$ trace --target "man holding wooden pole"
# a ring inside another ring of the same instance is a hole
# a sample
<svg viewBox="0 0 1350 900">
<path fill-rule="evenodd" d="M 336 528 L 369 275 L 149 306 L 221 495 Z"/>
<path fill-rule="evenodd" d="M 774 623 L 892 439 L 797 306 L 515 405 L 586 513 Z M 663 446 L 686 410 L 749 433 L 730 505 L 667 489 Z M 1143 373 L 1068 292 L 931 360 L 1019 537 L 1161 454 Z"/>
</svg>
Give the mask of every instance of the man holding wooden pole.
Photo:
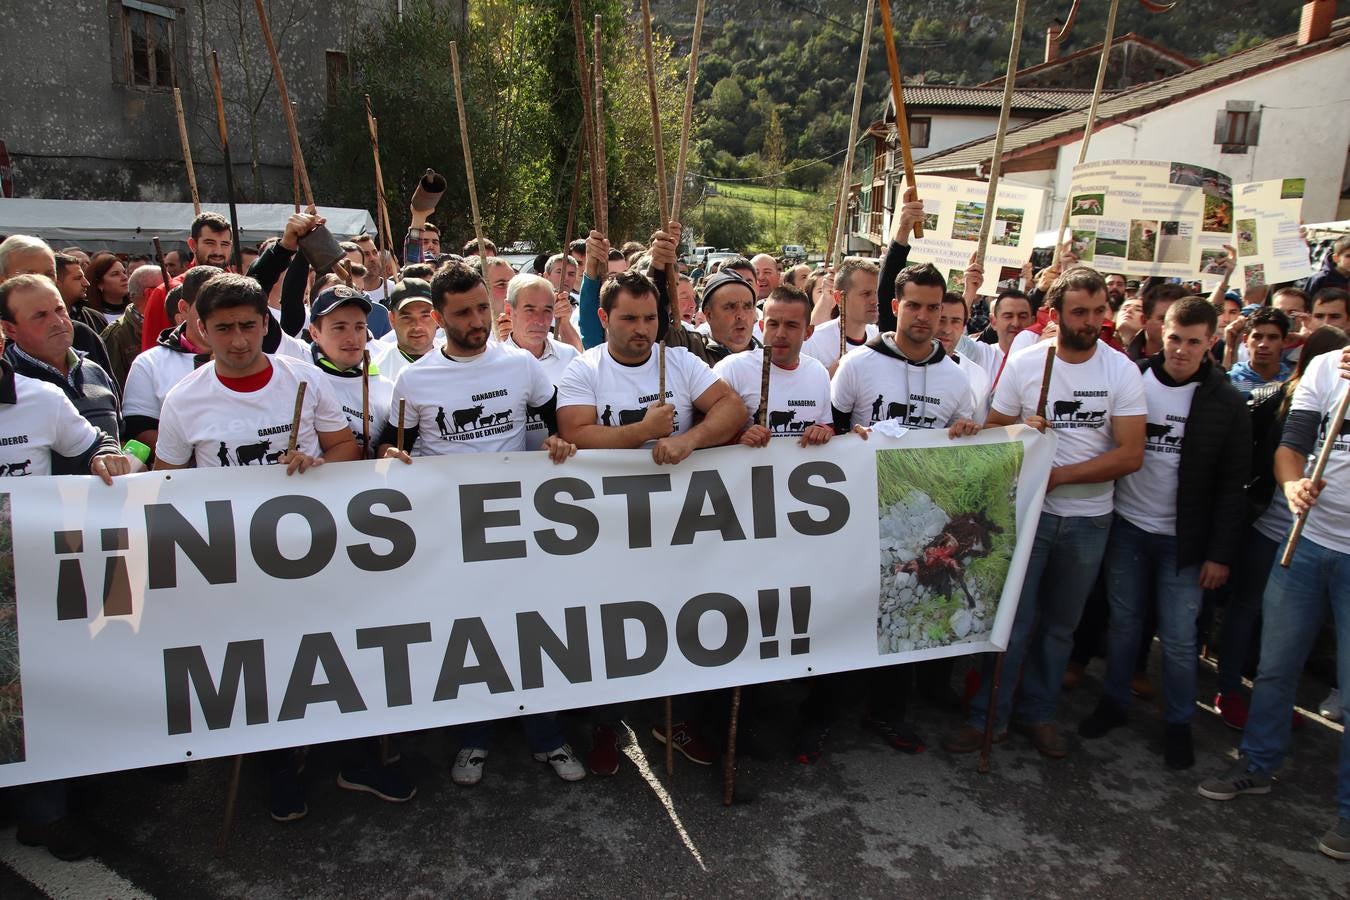
<svg viewBox="0 0 1350 900">
<path fill-rule="evenodd" d="M 1291 512 L 1306 522 L 1287 566 L 1273 565 L 1266 591 L 1260 661 L 1239 759 L 1227 774 L 1201 783 L 1198 793 L 1211 800 L 1230 800 L 1241 794 L 1267 794 L 1289 750 L 1292 709 L 1301 672 L 1330 605 L 1336 636 L 1343 722 L 1350 717 L 1350 632 L 1350 429 L 1344 419 L 1350 385 L 1350 349 L 1318 356 L 1309 365 L 1294 394 L 1275 462 L 1275 475 L 1282 488 Z M 1337 787 L 1337 823 L 1319 839 L 1318 850 L 1334 859 L 1350 860 L 1350 729 L 1342 732 Z M 1313 458 L 1325 459 L 1322 479 L 1314 479 Z"/>
</svg>

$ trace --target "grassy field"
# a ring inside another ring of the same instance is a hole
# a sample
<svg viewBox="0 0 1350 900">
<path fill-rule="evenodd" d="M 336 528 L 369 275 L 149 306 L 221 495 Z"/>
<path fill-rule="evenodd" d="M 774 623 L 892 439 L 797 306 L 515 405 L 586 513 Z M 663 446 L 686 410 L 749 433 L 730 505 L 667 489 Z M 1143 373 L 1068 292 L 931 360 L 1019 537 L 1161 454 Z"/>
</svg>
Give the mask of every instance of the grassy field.
<svg viewBox="0 0 1350 900">
<path fill-rule="evenodd" d="M 691 217 L 692 224 L 697 228 L 705 201 L 709 210 L 732 208 L 749 208 L 761 226 L 762 236 L 760 244 L 747 249 L 755 251 L 779 251 L 784 243 L 800 244 L 817 253 L 823 252 L 825 237 L 830 225 L 831 198 L 825 195 L 781 188 L 777 192 L 777 230 L 774 229 L 775 192 L 773 188 L 756 185 L 717 183 L 719 194 L 697 204 Z"/>
</svg>

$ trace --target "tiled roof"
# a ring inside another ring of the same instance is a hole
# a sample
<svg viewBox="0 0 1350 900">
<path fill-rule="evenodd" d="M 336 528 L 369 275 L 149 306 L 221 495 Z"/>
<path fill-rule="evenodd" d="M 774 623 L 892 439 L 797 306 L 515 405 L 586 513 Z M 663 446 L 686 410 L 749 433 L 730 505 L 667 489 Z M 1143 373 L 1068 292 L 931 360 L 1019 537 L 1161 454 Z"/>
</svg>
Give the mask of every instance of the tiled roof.
<svg viewBox="0 0 1350 900">
<path fill-rule="evenodd" d="M 1299 47 L 1297 34 L 1290 34 L 1188 71 L 1124 91 L 1102 100 L 1098 112 L 1097 130 L 1125 121 L 1172 103 L 1290 62 L 1333 50 L 1350 42 L 1350 17 L 1343 17 L 1334 21 L 1328 38 Z M 1046 147 L 1065 143 L 1083 132 L 1087 117 L 1086 104 L 1082 108 L 1066 111 L 1008 131 L 1004 143 L 1004 159 L 1024 156 Z M 989 136 L 916 160 L 916 172 L 946 172 L 975 170 L 991 161 L 995 138 Z"/>
<path fill-rule="evenodd" d="M 1004 87 L 933 85 L 907 85 L 904 90 L 906 108 L 955 107 L 1000 110 Z M 1015 89 L 1012 106 L 1014 110 L 1055 112 L 1084 107 L 1091 101 L 1091 91 L 1070 89 Z M 888 116 L 893 112 L 888 108 Z"/>
<path fill-rule="evenodd" d="M 1169 59 L 1178 64 L 1189 68 L 1199 66 L 1199 62 L 1192 59 L 1134 33 L 1130 32 L 1113 40 L 1113 48 L 1133 43 L 1149 48 L 1152 52 Z M 1091 46 L 1058 57 L 1052 60 L 1021 69 L 1017 73 L 1018 78 L 1055 69 L 1088 56 L 1099 57 L 1103 44 L 1099 42 Z M 1002 86 L 1003 79 L 999 77 L 982 83 L 980 86 Z"/>
</svg>

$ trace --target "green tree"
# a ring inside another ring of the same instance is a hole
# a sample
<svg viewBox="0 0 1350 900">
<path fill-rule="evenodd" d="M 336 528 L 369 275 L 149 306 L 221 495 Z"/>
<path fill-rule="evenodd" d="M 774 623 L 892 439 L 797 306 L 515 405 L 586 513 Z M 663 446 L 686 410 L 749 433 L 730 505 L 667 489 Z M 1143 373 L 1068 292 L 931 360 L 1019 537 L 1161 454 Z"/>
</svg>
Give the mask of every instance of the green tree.
<svg viewBox="0 0 1350 900">
<path fill-rule="evenodd" d="M 703 240 L 710 245 L 744 251 L 759 244 L 763 238 L 761 229 L 752 212 L 748 208 L 734 206 L 710 207 L 702 216 L 702 226 Z"/>
</svg>

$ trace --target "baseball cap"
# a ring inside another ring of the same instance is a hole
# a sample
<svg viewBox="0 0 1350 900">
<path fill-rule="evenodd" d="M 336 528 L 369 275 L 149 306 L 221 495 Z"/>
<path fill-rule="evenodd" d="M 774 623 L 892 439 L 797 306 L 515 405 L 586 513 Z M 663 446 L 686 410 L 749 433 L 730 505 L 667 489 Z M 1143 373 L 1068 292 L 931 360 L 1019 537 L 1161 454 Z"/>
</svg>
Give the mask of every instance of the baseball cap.
<svg viewBox="0 0 1350 900">
<path fill-rule="evenodd" d="M 364 293 L 346 285 L 336 285 L 322 291 L 311 304 L 310 319 L 317 319 L 342 306 L 350 304 L 358 306 L 364 312 L 368 314 L 372 308 L 372 304 Z"/>
<path fill-rule="evenodd" d="M 390 295 L 389 302 L 391 310 L 397 311 L 403 306 L 412 302 L 433 302 L 431 286 L 426 280 L 414 277 L 405 279 L 396 283 Z"/>
</svg>

